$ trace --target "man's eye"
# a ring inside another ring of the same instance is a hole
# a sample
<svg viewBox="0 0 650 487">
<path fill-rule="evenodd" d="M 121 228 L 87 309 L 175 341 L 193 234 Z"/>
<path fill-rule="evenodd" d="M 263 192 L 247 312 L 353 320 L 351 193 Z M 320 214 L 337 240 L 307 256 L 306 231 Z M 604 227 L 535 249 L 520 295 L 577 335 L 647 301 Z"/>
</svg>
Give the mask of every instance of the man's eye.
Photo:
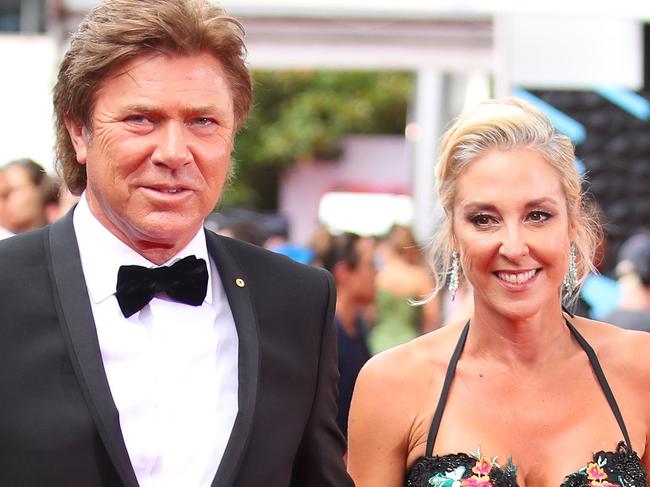
<svg viewBox="0 0 650 487">
<path fill-rule="evenodd" d="M 216 124 L 216 122 L 213 118 L 207 117 L 199 117 L 194 119 L 190 122 L 194 125 L 203 126 L 208 126 L 214 124 Z"/>
<path fill-rule="evenodd" d="M 552 215 L 550 213 L 543 211 L 536 210 L 536 211 L 531 212 L 528 217 L 529 220 L 535 222 L 544 222 L 551 218 Z"/>
<path fill-rule="evenodd" d="M 126 116 L 125 121 L 132 123 L 138 124 L 149 123 L 150 119 L 145 115 L 139 114 L 133 114 L 133 115 Z"/>
</svg>

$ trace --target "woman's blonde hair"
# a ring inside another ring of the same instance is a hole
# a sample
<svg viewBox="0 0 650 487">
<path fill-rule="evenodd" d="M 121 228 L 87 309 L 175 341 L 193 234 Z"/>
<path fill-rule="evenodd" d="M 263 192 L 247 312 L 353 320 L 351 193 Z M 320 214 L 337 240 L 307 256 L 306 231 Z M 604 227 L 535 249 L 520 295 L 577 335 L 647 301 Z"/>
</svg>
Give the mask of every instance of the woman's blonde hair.
<svg viewBox="0 0 650 487">
<path fill-rule="evenodd" d="M 583 179 L 576 168 L 574 150 L 569 138 L 558 132 L 546 116 L 530 104 L 517 98 L 489 99 L 460 115 L 443 136 L 436 171 L 436 186 L 439 200 L 446 214 L 432 240 L 431 253 L 432 267 L 435 289 L 434 294 L 443 287 L 450 272 L 453 232 L 452 226 L 453 206 L 459 176 L 470 163 L 492 150 L 504 151 L 523 148 L 534 150 L 557 171 L 567 203 L 568 219 L 575 229 L 576 266 L 578 281 L 575 290 L 569 295 L 563 290 L 565 302 L 569 303 L 577 297 L 578 292 L 588 273 L 595 270 L 593 262 L 595 251 L 602 234 L 596 209 L 582 190 Z"/>
</svg>

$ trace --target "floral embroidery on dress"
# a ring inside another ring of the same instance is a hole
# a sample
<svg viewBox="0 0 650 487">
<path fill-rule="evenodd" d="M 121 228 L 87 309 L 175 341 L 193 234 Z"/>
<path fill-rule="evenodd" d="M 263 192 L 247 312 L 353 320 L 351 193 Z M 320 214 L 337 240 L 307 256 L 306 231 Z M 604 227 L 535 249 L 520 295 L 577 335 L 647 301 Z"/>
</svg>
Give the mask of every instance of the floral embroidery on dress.
<svg viewBox="0 0 650 487">
<path fill-rule="evenodd" d="M 491 476 L 501 472 L 501 468 L 497 461 L 497 457 L 492 457 L 482 456 L 480 448 L 475 452 L 469 453 L 466 457 L 471 460 L 470 465 L 466 466 L 462 465 L 442 473 L 437 473 L 428 479 L 428 484 L 434 487 L 495 487 L 496 484 L 492 481 Z M 511 456 L 503 472 L 504 474 L 510 476 L 514 479 L 517 469 L 512 462 Z"/>
<path fill-rule="evenodd" d="M 465 466 L 460 466 L 452 471 L 444 473 L 438 473 L 430 478 L 429 477 L 428 483 L 435 487 L 461 487 L 461 481 L 462 477 L 466 470 Z"/>
<path fill-rule="evenodd" d="M 405 483 L 406 487 L 517 487 L 516 476 L 517 468 L 510 457 L 506 465 L 500 468 L 496 458 L 485 457 L 479 450 L 470 454 L 462 453 L 422 457 L 414 464 Z M 600 451 L 593 454 L 591 461 L 582 469 L 566 476 L 560 487 L 648 487 L 647 475 L 637 454 L 621 441 L 614 451 Z"/>
<path fill-rule="evenodd" d="M 584 471 L 590 481 L 590 487 L 618 487 L 617 484 L 613 484 L 606 480 L 608 476 L 603 467 L 607 464 L 607 459 L 603 460 L 602 457 L 598 457 L 597 462 L 593 462 L 589 463 L 587 467 L 585 467 Z"/>
<path fill-rule="evenodd" d="M 474 474 L 469 478 L 463 480 L 461 487 L 493 487 L 489 477 L 493 467 L 500 468 L 497 462 L 497 457 L 490 458 L 482 455 L 479 447 L 476 452 L 470 453 L 470 456 L 476 459 L 476 463 L 471 470 Z"/>
<path fill-rule="evenodd" d="M 561 487 L 647 487 L 647 476 L 636 453 L 629 449 L 624 442 L 620 442 L 615 451 L 609 452 L 601 451 L 594 454 L 591 462 L 578 471 L 566 477 Z"/>
</svg>

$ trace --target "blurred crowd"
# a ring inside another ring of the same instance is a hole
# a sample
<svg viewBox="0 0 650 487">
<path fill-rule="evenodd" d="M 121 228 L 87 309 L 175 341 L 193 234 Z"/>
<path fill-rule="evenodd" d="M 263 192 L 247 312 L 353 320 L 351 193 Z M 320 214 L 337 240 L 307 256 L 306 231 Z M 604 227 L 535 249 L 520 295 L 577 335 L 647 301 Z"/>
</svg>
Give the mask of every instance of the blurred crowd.
<svg viewBox="0 0 650 487">
<path fill-rule="evenodd" d="M 0 168 L 0 238 L 5 238 L 12 235 L 39 228 L 58 219 L 76 202 L 76 198 L 69 193 L 62 184 L 58 177 L 51 176 L 36 162 L 30 159 L 25 158 L 11 161 Z"/>
</svg>

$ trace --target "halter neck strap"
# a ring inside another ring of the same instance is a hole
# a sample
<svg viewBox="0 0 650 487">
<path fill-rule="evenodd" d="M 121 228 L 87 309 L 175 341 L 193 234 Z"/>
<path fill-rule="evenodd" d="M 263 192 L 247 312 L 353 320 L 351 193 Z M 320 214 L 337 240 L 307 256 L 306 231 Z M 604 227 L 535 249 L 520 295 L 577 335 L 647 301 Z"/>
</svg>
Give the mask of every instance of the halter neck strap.
<svg viewBox="0 0 650 487">
<path fill-rule="evenodd" d="M 438 403 L 429 432 L 426 450 L 426 456 L 430 457 L 432 453 L 444 410 L 447 402 L 449 390 L 455 373 L 458 361 L 464 347 L 469 329 L 469 320 L 464 327 L 458 341 L 449 363 Z"/>
<path fill-rule="evenodd" d="M 594 350 L 584 338 L 569 321 L 565 319 L 567 326 L 573 335 L 585 352 L 589 360 L 595 375 L 610 407 L 622 432 L 626 444 L 630 451 L 633 451 L 632 446 L 628 432 L 617 402 L 607 380 Z"/>
<path fill-rule="evenodd" d="M 448 397 L 450 388 L 456 371 L 458 361 L 463 350 L 468 334 L 470 322 L 468 321 L 464 327 L 459 338 L 449 363 L 437 406 L 432 421 L 428 436 L 425 456 L 431 457 Z M 570 331 L 586 354 L 599 384 L 613 413 L 620 428 L 627 446 L 631 452 L 633 450 L 630 439 L 627 429 L 618 405 L 593 348 L 588 343 L 572 324 L 565 317 L 565 322 Z"/>
</svg>

